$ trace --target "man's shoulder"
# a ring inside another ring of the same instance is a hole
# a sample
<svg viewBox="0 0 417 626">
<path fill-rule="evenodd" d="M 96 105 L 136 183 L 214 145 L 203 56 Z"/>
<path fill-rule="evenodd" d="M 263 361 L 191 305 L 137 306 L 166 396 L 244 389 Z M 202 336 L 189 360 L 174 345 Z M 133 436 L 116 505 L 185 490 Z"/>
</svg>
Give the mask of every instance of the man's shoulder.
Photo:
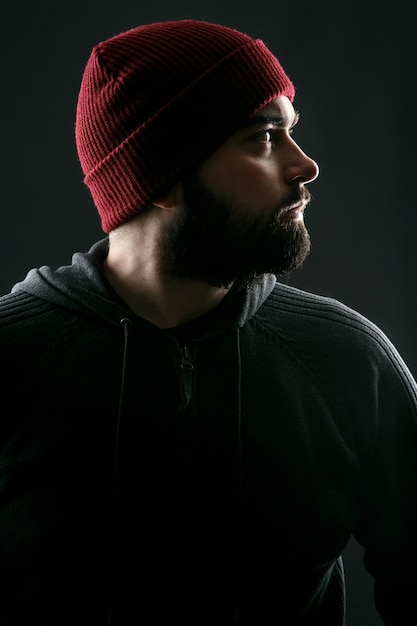
<svg viewBox="0 0 417 626">
<path fill-rule="evenodd" d="M 417 393 L 417 388 L 408 368 L 393 342 L 378 325 L 356 310 L 333 298 L 304 291 L 294 287 L 278 283 L 257 313 L 258 325 L 255 339 L 259 345 L 261 336 L 269 347 L 268 352 L 272 354 L 278 353 L 303 364 L 326 379 L 339 381 L 345 378 L 357 381 L 361 378 L 370 381 L 377 371 L 382 378 L 383 372 L 392 381 L 401 379 L 409 389 L 413 389 L 413 398 Z"/>
<path fill-rule="evenodd" d="M 311 322 L 342 325 L 346 326 L 350 328 L 354 327 L 360 330 L 380 330 L 373 322 L 357 310 L 332 297 L 321 295 L 304 290 L 278 282 L 265 302 L 267 314 L 288 317 L 292 317 L 296 319 L 311 320 Z"/>
<path fill-rule="evenodd" d="M 42 319 L 51 314 L 57 307 L 43 299 L 23 291 L 14 291 L 0 297 L 0 331 L 6 328 L 10 329 L 14 327 L 23 326 L 27 324 L 37 323 L 42 324 Z"/>
<path fill-rule="evenodd" d="M 75 313 L 37 296 L 24 291 L 18 290 L 0 297 L 0 350 L 3 354 L 10 350 L 15 352 L 23 350 L 24 352 L 38 349 L 43 350 L 57 339 L 71 325 L 77 321 Z"/>
<path fill-rule="evenodd" d="M 361 352 L 366 348 L 391 352 L 394 348 L 390 340 L 382 329 L 378 325 L 358 311 L 334 298 L 305 291 L 301 289 L 278 282 L 258 313 L 268 326 L 274 326 L 282 337 L 301 343 L 305 342 L 313 344 L 320 342 L 323 349 L 330 344 L 335 348 L 347 350 L 359 348 Z"/>
</svg>

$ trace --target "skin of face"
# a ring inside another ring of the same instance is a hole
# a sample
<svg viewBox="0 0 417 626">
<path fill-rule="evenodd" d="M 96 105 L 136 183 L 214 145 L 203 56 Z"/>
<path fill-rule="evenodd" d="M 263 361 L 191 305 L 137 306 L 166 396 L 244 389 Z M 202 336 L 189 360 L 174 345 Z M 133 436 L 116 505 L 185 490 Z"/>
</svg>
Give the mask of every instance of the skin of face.
<svg viewBox="0 0 417 626">
<path fill-rule="evenodd" d="M 209 188 L 226 198 L 233 198 L 235 202 L 241 202 L 252 207 L 253 211 L 263 211 L 267 207 L 274 207 L 289 195 L 295 184 L 304 185 L 313 181 L 318 175 L 318 165 L 304 153 L 292 137 L 292 132 L 298 117 L 288 97 L 280 96 L 260 110 L 244 127 L 234 134 L 202 164 L 199 170 L 200 180 Z M 294 219 L 303 219 L 303 209 L 293 214 Z"/>
<path fill-rule="evenodd" d="M 228 288 L 233 283 L 249 284 L 267 272 L 282 274 L 300 266 L 309 252 L 310 240 L 303 221 L 304 209 L 312 197 L 304 185 L 318 177 L 318 165 L 301 150 L 292 137 L 292 130 L 298 118 L 290 101 L 285 97 L 280 97 L 263 108 L 194 171 L 177 186 L 174 194 L 178 212 L 161 235 L 160 244 L 161 271 L 172 277 L 204 281 L 213 286 Z"/>
</svg>

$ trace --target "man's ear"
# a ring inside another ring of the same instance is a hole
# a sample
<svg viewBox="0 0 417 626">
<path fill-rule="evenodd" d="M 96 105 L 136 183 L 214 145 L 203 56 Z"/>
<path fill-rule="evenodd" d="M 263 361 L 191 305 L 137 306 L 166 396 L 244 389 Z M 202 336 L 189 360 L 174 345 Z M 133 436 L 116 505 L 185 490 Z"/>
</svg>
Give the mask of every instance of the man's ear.
<svg viewBox="0 0 417 626">
<path fill-rule="evenodd" d="M 181 201 L 181 196 L 182 196 L 180 183 L 177 183 L 167 192 L 162 196 L 156 200 L 151 203 L 158 208 L 166 209 L 170 209 L 176 207 Z"/>
</svg>

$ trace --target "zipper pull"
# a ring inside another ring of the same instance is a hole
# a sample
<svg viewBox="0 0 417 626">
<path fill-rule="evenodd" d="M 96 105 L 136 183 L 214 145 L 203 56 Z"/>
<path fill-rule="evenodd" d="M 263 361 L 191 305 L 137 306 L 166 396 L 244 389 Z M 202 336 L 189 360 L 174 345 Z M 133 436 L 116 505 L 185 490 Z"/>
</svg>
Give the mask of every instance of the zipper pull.
<svg viewBox="0 0 417 626">
<path fill-rule="evenodd" d="M 181 389 L 182 409 L 185 410 L 189 405 L 191 400 L 192 390 L 193 374 L 194 366 L 191 360 L 189 350 L 187 346 L 183 346 L 180 351 L 181 355 Z"/>
</svg>

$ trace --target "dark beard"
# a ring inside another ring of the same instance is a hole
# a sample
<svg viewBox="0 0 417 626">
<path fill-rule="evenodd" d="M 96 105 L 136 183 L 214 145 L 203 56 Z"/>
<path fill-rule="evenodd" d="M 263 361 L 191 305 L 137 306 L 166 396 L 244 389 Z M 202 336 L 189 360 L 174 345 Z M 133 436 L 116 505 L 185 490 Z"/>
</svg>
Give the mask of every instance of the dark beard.
<svg viewBox="0 0 417 626">
<path fill-rule="evenodd" d="M 181 213 L 169 226 L 162 236 L 160 243 L 162 264 L 161 269 L 166 275 L 176 278 L 203 281 L 214 287 L 228 288 L 233 283 L 238 286 L 244 286 L 259 281 L 266 272 L 277 276 L 285 274 L 301 266 L 310 251 L 310 238 L 303 220 L 295 220 L 285 212 L 287 208 L 301 201 L 310 202 L 311 196 L 306 188 L 297 186 L 289 196 L 265 216 L 265 211 L 257 215 L 253 208 L 240 206 L 214 194 L 202 184 L 195 174 L 183 182 L 183 208 Z"/>
</svg>

